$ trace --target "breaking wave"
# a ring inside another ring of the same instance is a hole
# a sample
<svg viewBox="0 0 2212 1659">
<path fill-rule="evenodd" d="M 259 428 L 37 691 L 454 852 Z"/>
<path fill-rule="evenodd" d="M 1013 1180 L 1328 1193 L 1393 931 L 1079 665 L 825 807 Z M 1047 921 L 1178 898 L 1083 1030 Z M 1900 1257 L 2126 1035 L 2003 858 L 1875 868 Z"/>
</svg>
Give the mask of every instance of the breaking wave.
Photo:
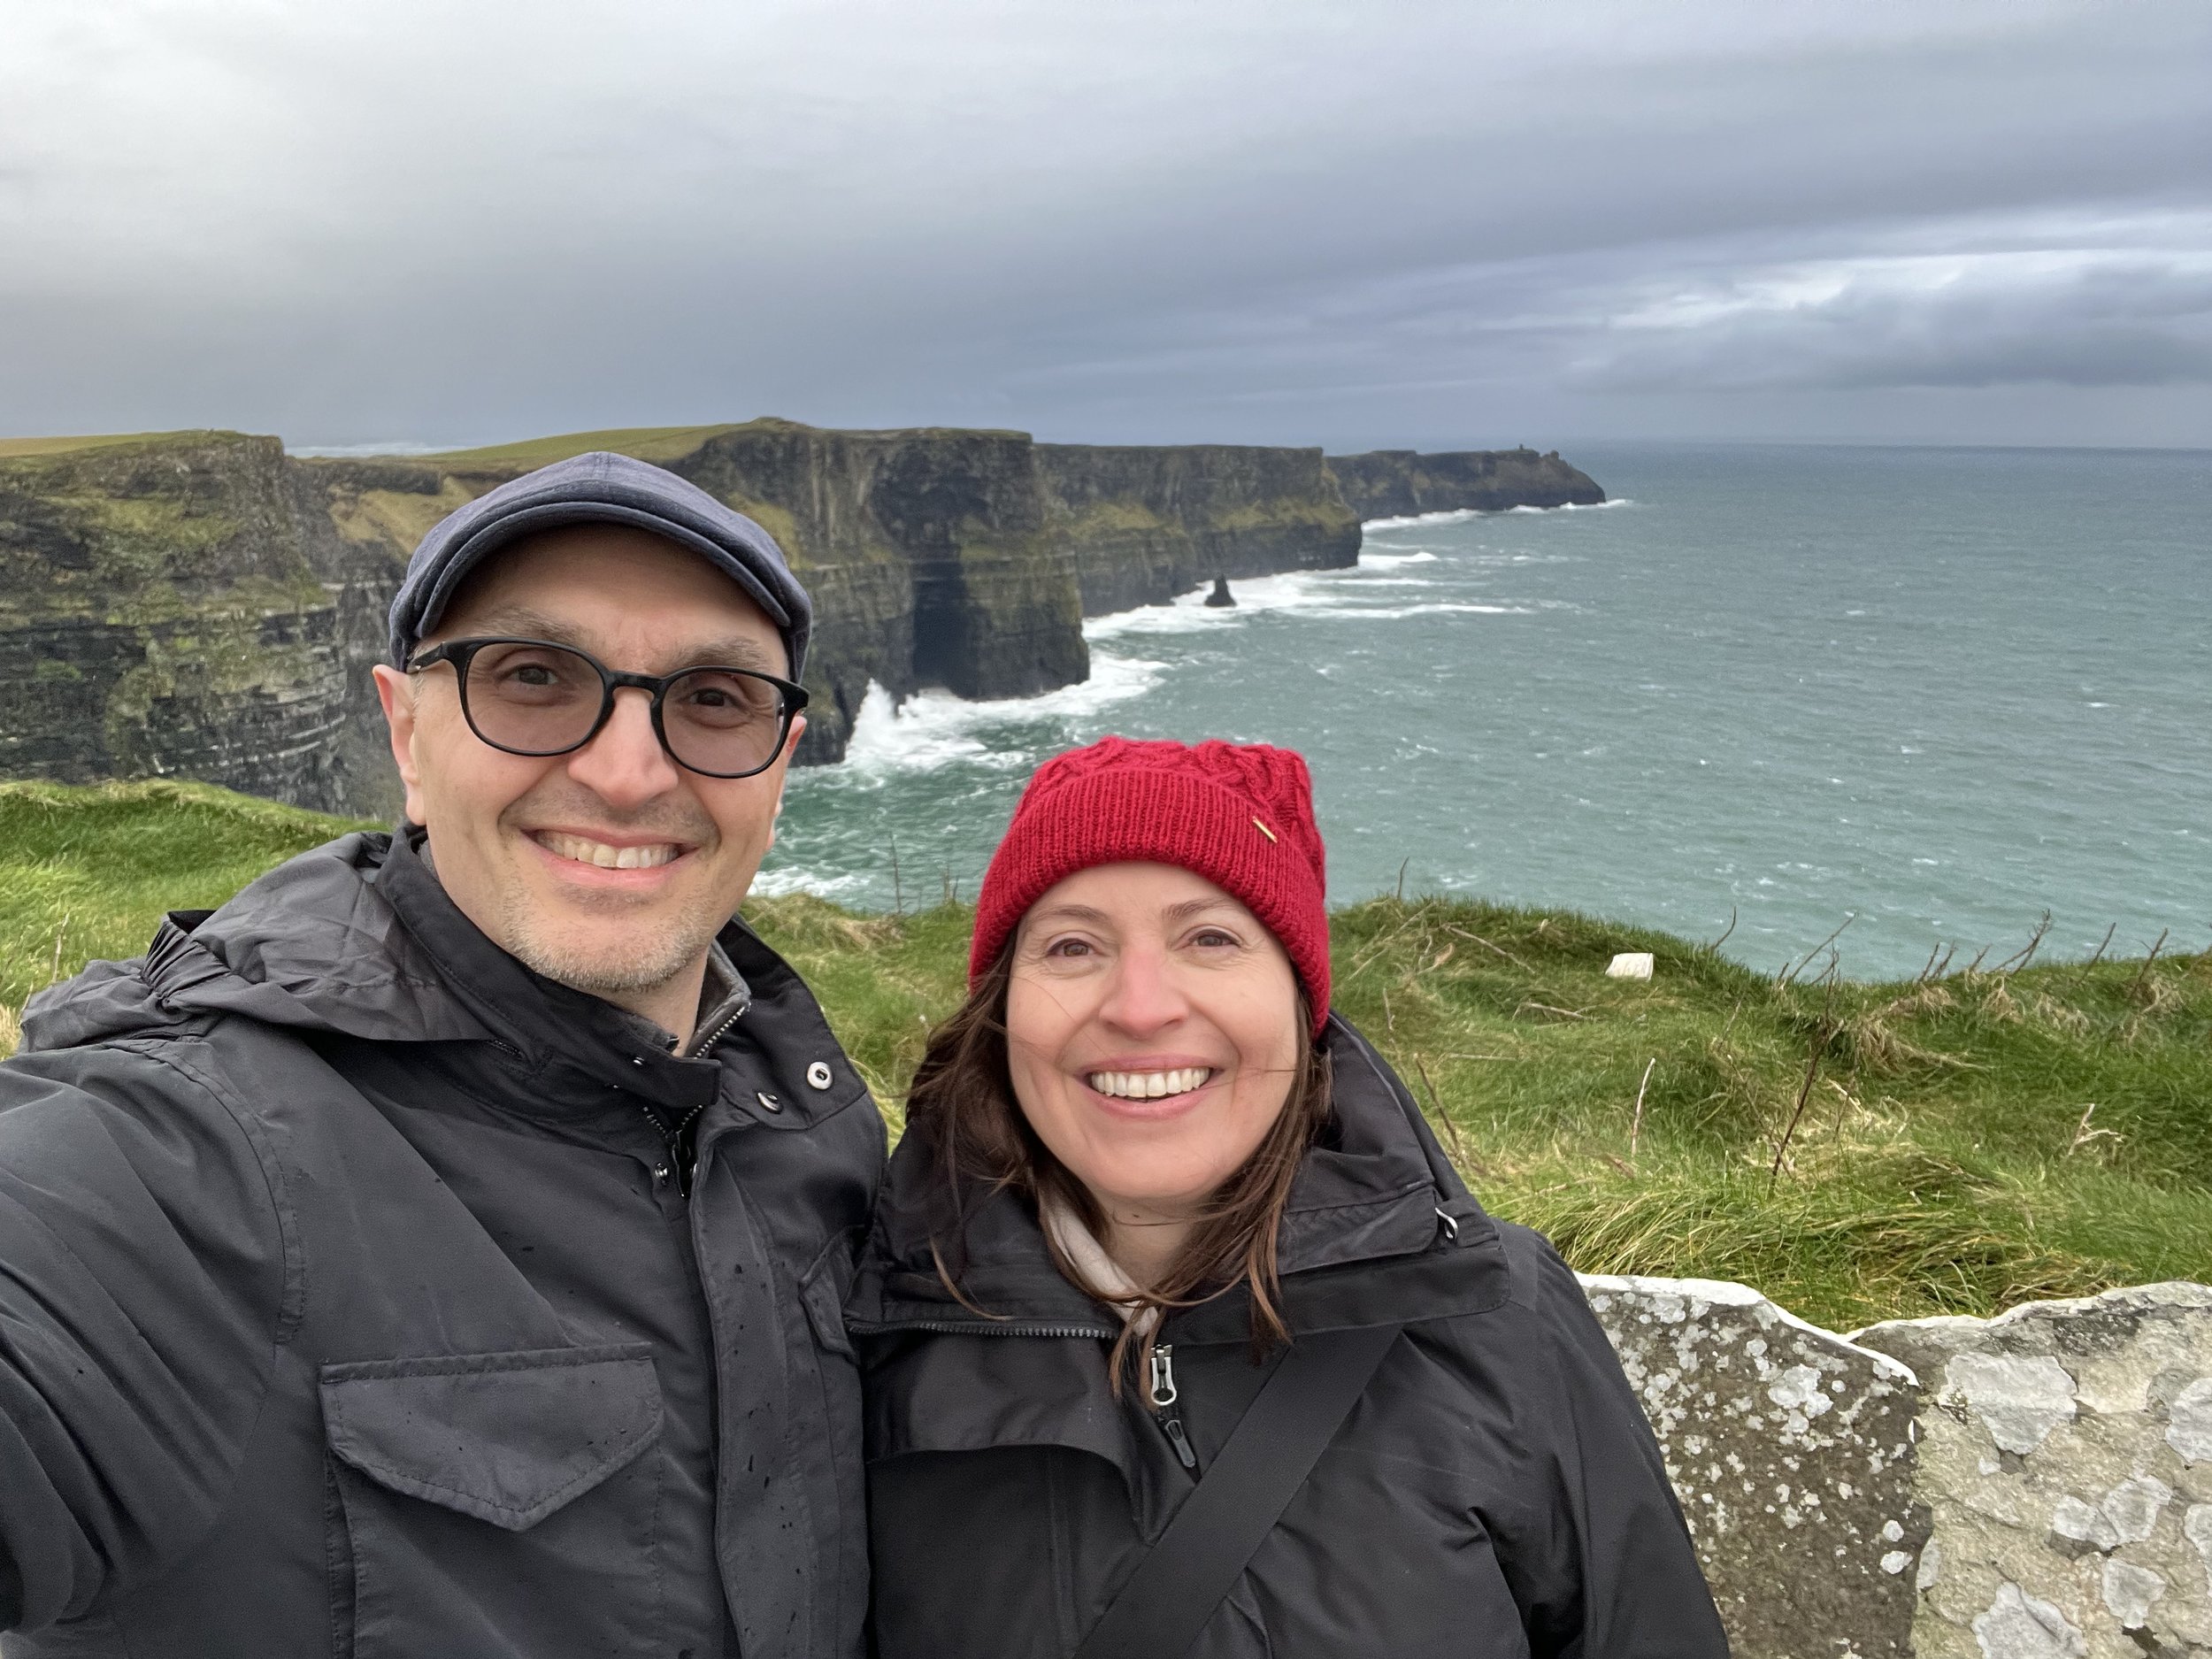
<svg viewBox="0 0 2212 1659">
<path fill-rule="evenodd" d="M 1369 532 L 1401 528 L 1462 524 L 1479 519 L 1514 514 L 1591 511 L 1638 504 L 1624 495 L 1594 503 L 1565 503 L 1550 508 L 1523 504 L 1500 510 L 1463 509 L 1406 516 L 1381 518 L 1363 521 L 1363 531 Z"/>
<path fill-rule="evenodd" d="M 1005 727 L 1079 722 L 1108 706 L 1142 695 L 1157 684 L 1166 664 L 1135 657 L 1099 652 L 1092 657 L 1090 678 L 1080 683 L 1026 698 L 965 701 L 941 689 L 924 690 L 897 703 L 885 688 L 871 681 L 849 742 L 845 764 L 838 770 L 864 774 L 930 770 L 956 760 L 1006 771 L 1021 771 L 1034 762 L 1035 745 L 1006 740 Z"/>
</svg>

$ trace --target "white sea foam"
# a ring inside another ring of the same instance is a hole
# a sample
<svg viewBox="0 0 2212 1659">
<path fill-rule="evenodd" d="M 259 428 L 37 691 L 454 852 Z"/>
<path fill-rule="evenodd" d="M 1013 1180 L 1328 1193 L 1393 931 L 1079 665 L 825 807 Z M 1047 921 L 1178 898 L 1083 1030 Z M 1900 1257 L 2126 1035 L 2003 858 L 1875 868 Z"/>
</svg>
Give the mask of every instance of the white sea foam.
<svg viewBox="0 0 2212 1659">
<path fill-rule="evenodd" d="M 1382 518 L 1362 522 L 1363 533 L 1409 527 L 1463 524 L 1482 518 L 1509 514 L 1588 511 L 1637 504 L 1629 497 L 1616 497 L 1594 503 L 1563 503 L 1555 509 L 1523 504 L 1502 510 L 1463 509 L 1408 516 Z"/>
<path fill-rule="evenodd" d="M 1026 698 L 964 701 L 941 690 L 925 690 L 897 704 L 882 687 L 871 682 L 848 745 L 845 766 L 861 773 L 933 769 L 955 759 L 1005 770 L 1022 770 L 1034 759 L 1024 747 L 985 740 L 981 733 L 1009 723 L 1083 718 L 1102 708 L 1142 695 L 1158 683 L 1164 664 L 1106 653 L 1093 654 L 1090 677 L 1081 683 Z"/>
<path fill-rule="evenodd" d="M 1203 604 L 1209 589 L 1202 587 L 1177 596 L 1171 603 L 1094 618 L 1085 624 L 1085 638 L 1094 644 L 1132 635 L 1194 634 L 1237 626 L 1253 616 L 1282 611 L 1307 611 L 1340 602 L 1346 580 L 1357 574 L 1356 568 L 1337 571 L 1290 572 L 1269 577 L 1245 579 L 1232 585 L 1238 603 L 1233 607 L 1212 608 Z"/>
<path fill-rule="evenodd" d="M 1487 515 L 1475 509 L 1462 509 L 1414 515 L 1388 517 L 1363 521 L 1363 533 L 1402 528 L 1466 523 Z"/>
<path fill-rule="evenodd" d="M 1244 580 L 1233 585 L 1239 603 L 1233 607 L 1210 608 L 1203 603 L 1207 588 L 1196 588 L 1169 603 L 1089 619 L 1085 626 L 1085 637 L 1094 647 L 1132 636 L 1200 634 L 1236 627 L 1256 615 L 1286 614 L 1327 619 L 1399 620 L 1413 616 L 1440 613 L 1526 614 L 1527 608 L 1517 604 L 1444 601 L 1403 604 L 1361 603 L 1366 594 L 1385 601 L 1402 597 L 1398 589 L 1439 586 L 1426 578 L 1375 575 L 1363 566 L 1326 571 L 1297 572 Z"/>
<path fill-rule="evenodd" d="M 1469 603 L 1439 603 L 1393 607 L 1333 605 L 1312 608 L 1302 614 L 1328 618 L 1397 620 L 1421 615 L 1453 613 L 1494 615 L 1528 615 L 1536 613 L 1532 607 Z"/>
<path fill-rule="evenodd" d="M 755 879 L 750 889 L 751 895 L 772 898 L 802 891 L 826 899 L 856 892 L 869 886 L 869 877 L 857 872 L 828 876 L 797 866 L 787 866 L 761 872 Z"/>
<path fill-rule="evenodd" d="M 1436 552 L 1425 549 L 1404 552 L 1380 552 L 1362 549 L 1358 569 L 1392 570 L 1409 565 L 1437 562 L 1439 557 Z"/>
</svg>

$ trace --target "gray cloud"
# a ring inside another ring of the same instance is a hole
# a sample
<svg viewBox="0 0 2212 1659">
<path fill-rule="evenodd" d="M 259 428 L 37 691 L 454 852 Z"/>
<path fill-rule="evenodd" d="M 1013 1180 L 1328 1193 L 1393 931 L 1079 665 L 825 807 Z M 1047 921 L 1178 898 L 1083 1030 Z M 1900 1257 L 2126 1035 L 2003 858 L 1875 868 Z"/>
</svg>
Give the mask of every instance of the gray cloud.
<svg viewBox="0 0 2212 1659">
<path fill-rule="evenodd" d="M 2212 250 L 2035 250 L 1818 262 L 1746 273 L 1675 288 L 1600 322 L 1574 370 L 1593 385 L 1621 388 L 2150 386 L 2212 381 Z"/>
<path fill-rule="evenodd" d="M 124 0 L 102 8 L 14 8 L 0 35 L 0 431 L 242 424 L 314 442 L 474 441 L 545 429 L 784 414 L 838 423 L 991 422 L 1067 437 L 1460 443 L 1664 431 L 1888 436 L 2212 442 L 2169 394 L 2205 378 L 2212 15 L 2193 1 L 1948 0 L 1940 7 L 1711 0 L 1697 6 L 1268 4 L 1057 5 L 1048 0 L 810 0 L 334 7 L 293 0 Z"/>
</svg>

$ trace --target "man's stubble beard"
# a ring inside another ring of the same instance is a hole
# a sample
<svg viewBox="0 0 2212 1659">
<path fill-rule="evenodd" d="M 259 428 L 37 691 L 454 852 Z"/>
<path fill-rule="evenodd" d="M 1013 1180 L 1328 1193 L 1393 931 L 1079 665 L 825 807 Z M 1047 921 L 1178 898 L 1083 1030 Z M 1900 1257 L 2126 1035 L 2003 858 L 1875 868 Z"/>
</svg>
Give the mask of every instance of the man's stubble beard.
<svg viewBox="0 0 2212 1659">
<path fill-rule="evenodd" d="M 695 897 L 672 918 L 654 919 L 634 942 L 618 940 L 588 947 L 518 892 L 510 891 L 503 904 L 503 927 L 509 952 L 541 976 L 580 991 L 603 997 L 654 990 L 668 984 L 699 962 L 729 918 L 710 898 Z"/>
<path fill-rule="evenodd" d="M 712 894 L 695 894 L 672 915 L 623 913 L 646 910 L 612 894 L 571 897 L 571 902 L 617 923 L 617 937 L 603 944 L 585 946 L 562 918 L 534 902 L 526 882 L 504 883 L 500 905 L 503 948 L 534 972 L 559 984 L 603 998 L 657 990 L 696 965 L 734 912 L 735 903 L 724 910 Z M 712 821 L 682 813 L 646 812 L 622 828 L 648 832 L 714 854 L 723 849 Z M 582 822 L 610 823 L 603 806 L 586 803 L 570 816 Z M 531 796 L 508 809 L 518 815 Z"/>
</svg>

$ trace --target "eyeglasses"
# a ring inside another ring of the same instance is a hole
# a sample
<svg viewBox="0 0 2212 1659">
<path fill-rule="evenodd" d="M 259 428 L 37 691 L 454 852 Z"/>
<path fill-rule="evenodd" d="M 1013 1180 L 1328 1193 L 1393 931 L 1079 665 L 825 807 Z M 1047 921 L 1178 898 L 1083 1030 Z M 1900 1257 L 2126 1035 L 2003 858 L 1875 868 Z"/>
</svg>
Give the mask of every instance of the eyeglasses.
<svg viewBox="0 0 2212 1659">
<path fill-rule="evenodd" d="M 442 642 L 413 658 L 410 673 L 448 661 L 455 667 L 465 719 L 480 740 L 507 753 L 539 758 L 569 753 L 592 741 L 611 718 L 617 688 L 634 687 L 649 694 L 652 726 L 668 756 L 688 771 L 719 779 L 741 779 L 765 770 L 781 752 L 794 717 L 806 706 L 809 695 L 801 686 L 763 672 L 731 666 L 696 666 L 664 677 L 615 672 L 582 650 L 545 641 L 519 638 L 480 638 Z"/>
</svg>

